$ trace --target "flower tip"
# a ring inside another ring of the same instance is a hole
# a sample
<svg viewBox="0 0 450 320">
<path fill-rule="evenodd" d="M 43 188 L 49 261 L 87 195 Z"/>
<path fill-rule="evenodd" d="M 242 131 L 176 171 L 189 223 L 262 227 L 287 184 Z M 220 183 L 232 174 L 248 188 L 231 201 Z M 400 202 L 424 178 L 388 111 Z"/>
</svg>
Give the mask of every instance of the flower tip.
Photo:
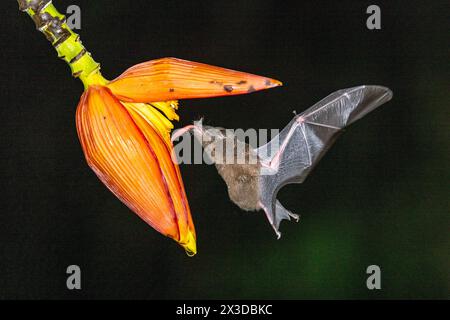
<svg viewBox="0 0 450 320">
<path fill-rule="evenodd" d="M 266 82 L 268 83 L 268 88 L 279 87 L 277 86 L 282 86 L 283 84 L 282 82 L 274 79 L 270 79 Z"/>
<path fill-rule="evenodd" d="M 192 257 L 197 254 L 196 240 L 195 235 L 189 230 L 187 234 L 187 237 L 185 242 L 179 244 L 185 249 L 187 255 L 190 257 Z"/>
</svg>

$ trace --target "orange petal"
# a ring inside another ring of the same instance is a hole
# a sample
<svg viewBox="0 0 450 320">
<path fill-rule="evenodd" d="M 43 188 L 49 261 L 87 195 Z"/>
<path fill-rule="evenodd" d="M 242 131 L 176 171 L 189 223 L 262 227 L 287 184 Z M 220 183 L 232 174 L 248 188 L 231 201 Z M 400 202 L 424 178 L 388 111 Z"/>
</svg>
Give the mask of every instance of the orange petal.
<svg viewBox="0 0 450 320">
<path fill-rule="evenodd" d="M 176 212 L 178 217 L 178 223 L 180 231 L 180 234 L 185 235 L 190 230 L 194 230 L 193 224 L 184 187 L 178 165 L 174 164 L 172 160 L 172 143 L 169 136 L 164 136 L 158 133 L 157 128 L 154 128 L 150 120 L 143 111 L 144 109 L 141 104 L 126 103 L 123 104 L 151 147 L 154 153 L 158 155 L 158 161 L 172 200 Z M 185 242 L 185 239 L 181 239 L 181 242 Z"/>
<path fill-rule="evenodd" d="M 77 109 L 77 129 L 80 141 L 88 163 L 100 179 L 116 196 L 145 221 L 162 234 L 172 238 L 185 247 L 189 254 L 195 254 L 195 233 L 181 178 L 177 166 L 171 161 L 169 149 L 164 141 L 144 119 L 133 111 L 125 108 L 111 93 L 109 89 L 99 86 L 91 86 L 83 95 Z"/>
<path fill-rule="evenodd" d="M 173 58 L 164 58 L 156 60 L 149 61 L 134 66 L 125 71 L 122 75 L 112 81 L 107 85 L 111 90 L 120 100 L 128 102 L 149 102 L 196 98 L 203 98 L 220 96 L 244 94 L 281 85 L 279 81 L 269 78 L 200 63 Z"/>
</svg>

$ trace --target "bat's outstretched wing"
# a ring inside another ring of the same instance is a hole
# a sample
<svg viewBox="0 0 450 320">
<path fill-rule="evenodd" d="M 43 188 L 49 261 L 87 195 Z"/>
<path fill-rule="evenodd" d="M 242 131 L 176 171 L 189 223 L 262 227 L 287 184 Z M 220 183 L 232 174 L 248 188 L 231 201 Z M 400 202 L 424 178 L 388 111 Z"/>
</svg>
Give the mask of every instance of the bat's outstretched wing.
<svg viewBox="0 0 450 320">
<path fill-rule="evenodd" d="M 257 149 L 257 152 L 262 164 L 259 182 L 259 190 L 260 194 L 259 205 L 265 212 L 268 219 L 278 236 L 281 236 L 278 230 L 281 220 L 297 216 L 286 210 L 276 198 L 278 191 L 286 184 L 303 182 L 314 167 L 333 143 L 342 129 L 365 115 L 377 107 L 388 101 L 392 98 L 392 91 L 385 87 L 379 86 L 360 86 L 336 91 L 294 118 L 278 135 L 267 144 Z"/>
</svg>

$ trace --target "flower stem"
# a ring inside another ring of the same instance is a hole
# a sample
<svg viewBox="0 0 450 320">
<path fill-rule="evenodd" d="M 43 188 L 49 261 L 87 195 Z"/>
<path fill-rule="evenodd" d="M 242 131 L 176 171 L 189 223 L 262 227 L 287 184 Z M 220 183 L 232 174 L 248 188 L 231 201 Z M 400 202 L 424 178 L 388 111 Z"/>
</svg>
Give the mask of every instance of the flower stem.
<svg viewBox="0 0 450 320">
<path fill-rule="evenodd" d="M 90 85 L 95 84 L 104 84 L 108 81 L 102 77 L 100 71 L 100 64 L 95 61 L 90 54 L 82 44 L 78 34 L 74 33 L 67 24 L 65 16 L 57 11 L 51 0 L 18 0 L 20 10 L 26 12 L 34 21 L 38 30 L 41 31 L 52 44 L 58 53 L 58 57 L 62 59 L 70 66 L 73 76 L 80 79 L 83 82 L 85 89 Z"/>
</svg>

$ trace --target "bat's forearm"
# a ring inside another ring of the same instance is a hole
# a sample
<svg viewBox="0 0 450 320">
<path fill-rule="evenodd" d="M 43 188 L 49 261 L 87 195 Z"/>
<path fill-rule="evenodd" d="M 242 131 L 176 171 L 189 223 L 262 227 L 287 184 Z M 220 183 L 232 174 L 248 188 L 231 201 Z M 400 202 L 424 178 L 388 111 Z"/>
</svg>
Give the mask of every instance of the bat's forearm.
<svg viewBox="0 0 450 320">
<path fill-rule="evenodd" d="M 65 16 L 57 11 L 51 0 L 18 0 L 20 10 L 26 12 L 34 21 L 38 30 L 41 31 L 52 44 L 58 53 L 58 57 L 64 60 L 70 66 L 73 77 L 79 77 L 86 86 L 89 81 L 89 78 L 98 74 L 100 67 L 99 63 L 95 62 L 89 53 L 82 44 L 77 34 L 73 32 L 67 24 Z"/>
</svg>

